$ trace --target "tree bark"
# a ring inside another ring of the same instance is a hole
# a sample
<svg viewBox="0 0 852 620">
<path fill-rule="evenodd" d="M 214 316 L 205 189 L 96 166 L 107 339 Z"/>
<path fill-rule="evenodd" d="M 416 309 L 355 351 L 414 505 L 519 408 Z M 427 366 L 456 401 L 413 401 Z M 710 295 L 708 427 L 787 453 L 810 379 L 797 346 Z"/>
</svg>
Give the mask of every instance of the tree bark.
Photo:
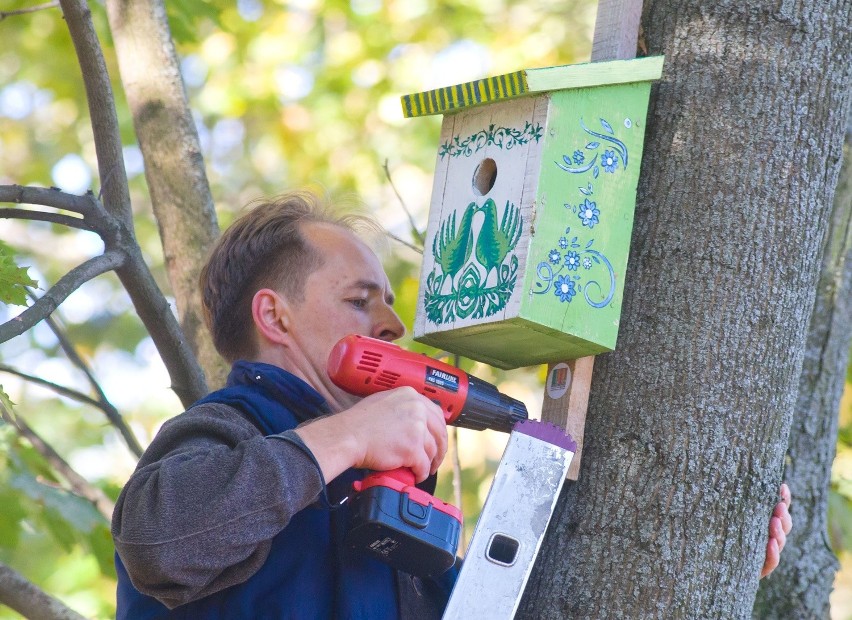
<svg viewBox="0 0 852 620">
<path fill-rule="evenodd" d="M 128 293 L 141 320 L 151 335 L 171 378 L 172 388 L 186 407 L 207 393 L 207 388 L 202 371 L 167 303 L 145 263 L 135 237 L 131 204 L 112 89 L 100 45 L 91 20 L 91 13 L 85 0 L 59 0 L 79 60 L 90 114 L 99 169 L 104 208 L 108 215 L 99 232 L 105 244 L 105 253 L 117 251 L 126 255 L 126 261 L 115 271 Z"/>
<path fill-rule="evenodd" d="M 803 369 L 787 453 L 785 478 L 790 486 L 794 501 L 791 510 L 795 527 L 788 537 L 781 564 L 772 575 L 761 583 L 755 607 L 754 618 L 829 618 L 829 599 L 838 565 L 828 538 L 827 508 L 832 465 L 836 450 L 839 405 L 845 382 L 852 331 L 852 115 L 847 126 L 844 162 L 834 200 L 815 303 L 810 325 Z"/>
<path fill-rule="evenodd" d="M 849 107 L 852 60 L 852 1 L 819 2 L 646 1 L 642 22 L 648 53 L 667 55 L 663 78 L 653 90 L 617 350 L 599 357 L 592 387 L 580 481 L 565 489 L 525 595 L 521 618 L 745 618 L 751 615 L 766 543 L 769 517 L 776 502 L 819 271 L 822 246 L 841 160 L 843 132 Z"/>
<path fill-rule="evenodd" d="M 166 268 L 175 298 L 182 329 L 207 376 L 208 386 L 223 386 L 228 368 L 213 346 L 212 340 L 204 325 L 198 278 L 208 251 L 218 236 L 219 229 L 196 130 L 189 108 L 175 48 L 171 36 L 163 0 L 108 0 L 106 4 L 121 76 L 145 164 L 145 173 L 164 253 Z"/>
</svg>

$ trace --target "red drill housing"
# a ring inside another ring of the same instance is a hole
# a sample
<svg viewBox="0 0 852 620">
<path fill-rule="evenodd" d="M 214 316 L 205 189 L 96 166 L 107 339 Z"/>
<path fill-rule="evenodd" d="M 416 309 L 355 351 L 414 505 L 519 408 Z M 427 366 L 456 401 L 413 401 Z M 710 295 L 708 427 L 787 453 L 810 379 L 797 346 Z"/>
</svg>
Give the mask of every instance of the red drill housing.
<svg viewBox="0 0 852 620">
<path fill-rule="evenodd" d="M 350 508 L 350 524 L 345 543 L 352 549 L 368 554 L 402 571 L 424 577 L 439 575 L 452 567 L 455 561 L 462 520 L 461 510 L 416 487 L 413 472 L 402 468 L 386 472 L 373 473 L 353 485 Z M 499 392 L 494 386 L 454 367 L 421 354 L 407 351 L 389 342 L 350 334 L 337 343 L 330 354 L 327 370 L 330 378 L 337 386 L 359 397 L 404 386 L 410 386 L 440 406 L 448 424 L 479 430 L 492 429 L 510 432 L 516 423 L 528 419 L 525 404 Z"/>
<path fill-rule="evenodd" d="M 328 375 L 337 386 L 355 395 L 362 396 L 403 386 L 412 387 L 441 407 L 447 424 L 478 430 L 489 429 L 510 432 L 517 422 L 528 419 L 527 407 L 520 401 L 503 394 L 492 385 L 448 364 L 436 360 L 424 354 L 407 351 L 392 343 L 358 335 L 348 335 L 335 345 L 328 360 Z"/>
</svg>

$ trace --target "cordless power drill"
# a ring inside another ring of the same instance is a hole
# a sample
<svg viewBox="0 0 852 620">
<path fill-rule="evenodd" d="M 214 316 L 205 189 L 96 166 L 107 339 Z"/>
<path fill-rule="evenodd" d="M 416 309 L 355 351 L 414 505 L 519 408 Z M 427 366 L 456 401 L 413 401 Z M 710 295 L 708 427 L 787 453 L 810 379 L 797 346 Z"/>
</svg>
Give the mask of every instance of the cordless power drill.
<svg viewBox="0 0 852 620">
<path fill-rule="evenodd" d="M 425 355 L 407 351 L 392 343 L 351 334 L 338 342 L 332 350 L 328 363 L 328 376 L 339 387 L 355 395 L 364 396 L 402 386 L 410 386 L 440 406 L 447 424 L 478 430 L 489 429 L 510 432 L 516 423 L 529 417 L 524 403 L 500 393 L 493 385 Z M 402 468 L 390 471 L 373 473 L 354 484 L 351 499 L 351 521 L 345 542 L 351 549 L 363 551 L 405 572 L 423 577 L 440 575 L 454 564 L 462 523 L 461 510 L 416 487 L 413 471 Z"/>
</svg>

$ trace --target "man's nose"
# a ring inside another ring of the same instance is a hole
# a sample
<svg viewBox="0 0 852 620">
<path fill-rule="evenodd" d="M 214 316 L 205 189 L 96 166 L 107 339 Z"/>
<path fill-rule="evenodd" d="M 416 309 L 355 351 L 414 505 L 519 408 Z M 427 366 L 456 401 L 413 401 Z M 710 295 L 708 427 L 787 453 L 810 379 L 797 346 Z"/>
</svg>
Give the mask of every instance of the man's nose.
<svg viewBox="0 0 852 620">
<path fill-rule="evenodd" d="M 375 325 L 372 336 L 379 339 L 387 341 L 392 341 L 400 338 L 404 335 L 406 330 L 398 315 L 391 306 L 385 305 L 382 310 L 382 315 Z"/>
</svg>

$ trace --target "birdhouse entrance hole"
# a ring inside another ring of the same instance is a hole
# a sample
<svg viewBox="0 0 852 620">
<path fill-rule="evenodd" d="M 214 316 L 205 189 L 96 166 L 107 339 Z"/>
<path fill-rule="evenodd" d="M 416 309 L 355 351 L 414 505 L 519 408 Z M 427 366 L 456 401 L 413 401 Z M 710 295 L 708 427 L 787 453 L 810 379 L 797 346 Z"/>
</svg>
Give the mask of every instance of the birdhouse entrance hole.
<svg viewBox="0 0 852 620">
<path fill-rule="evenodd" d="M 497 166 L 495 161 L 490 158 L 486 158 L 475 169 L 472 182 L 473 188 L 475 193 L 480 196 L 484 196 L 489 193 L 494 186 L 497 174 Z"/>
</svg>

